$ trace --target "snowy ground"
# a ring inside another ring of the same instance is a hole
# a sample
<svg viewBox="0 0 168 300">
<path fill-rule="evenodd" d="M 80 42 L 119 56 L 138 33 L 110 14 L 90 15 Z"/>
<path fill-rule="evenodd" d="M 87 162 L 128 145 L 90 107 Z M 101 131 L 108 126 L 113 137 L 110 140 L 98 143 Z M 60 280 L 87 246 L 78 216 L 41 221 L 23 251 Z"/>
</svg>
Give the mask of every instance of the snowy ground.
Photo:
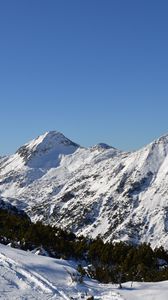
<svg viewBox="0 0 168 300">
<path fill-rule="evenodd" d="M 81 284 L 72 281 L 70 273 L 76 273 L 73 263 L 62 260 L 58 260 L 46 257 L 34 255 L 34 254 L 14 249 L 0 244 L 0 299 L 4 299 L 15 300 L 19 299 L 26 300 L 32 299 L 41 300 L 52 299 L 67 300 L 87 299 L 93 295 L 95 300 L 139 300 L 168 300 L 168 282 L 154 283 L 134 283 L 132 289 L 130 288 L 131 284 L 127 283 L 123 285 L 123 289 L 119 290 L 115 285 L 107 285 L 99 284 L 93 280 L 87 279 Z"/>
</svg>

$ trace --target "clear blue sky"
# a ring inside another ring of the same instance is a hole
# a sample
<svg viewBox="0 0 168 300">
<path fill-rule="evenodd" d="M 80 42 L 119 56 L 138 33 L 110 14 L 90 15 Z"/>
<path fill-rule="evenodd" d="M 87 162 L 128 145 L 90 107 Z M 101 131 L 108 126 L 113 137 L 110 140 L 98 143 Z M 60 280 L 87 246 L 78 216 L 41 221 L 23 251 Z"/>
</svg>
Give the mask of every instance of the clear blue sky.
<svg viewBox="0 0 168 300">
<path fill-rule="evenodd" d="M 31 0 L 27 1 L 19 0 L 0 1 L 0 142 L 0 154 L 11 153 L 24 143 L 48 130 L 58 130 L 76 142 L 86 146 L 95 144 L 99 142 L 105 142 L 124 150 L 136 149 L 165 133 L 168 132 L 168 0 L 158 0 Z"/>
</svg>

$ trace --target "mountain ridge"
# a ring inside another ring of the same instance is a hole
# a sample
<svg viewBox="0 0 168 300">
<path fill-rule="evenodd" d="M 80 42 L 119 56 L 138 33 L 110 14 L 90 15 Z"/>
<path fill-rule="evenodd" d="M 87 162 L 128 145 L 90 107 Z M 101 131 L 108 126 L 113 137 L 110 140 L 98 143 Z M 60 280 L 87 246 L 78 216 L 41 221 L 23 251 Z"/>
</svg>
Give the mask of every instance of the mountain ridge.
<svg viewBox="0 0 168 300">
<path fill-rule="evenodd" d="M 70 229 L 76 233 L 95 237 L 99 235 L 106 241 L 110 240 L 117 241 L 121 240 L 133 243 L 150 242 L 153 247 L 162 245 L 168 248 L 168 194 L 167 190 L 168 178 L 168 134 L 164 135 L 141 149 L 131 152 L 124 152 L 102 143 L 89 148 L 82 147 L 68 139 L 62 134 L 56 131 L 48 132 L 26 144 L 17 150 L 15 154 L 0 160 L 0 196 L 20 208 L 25 210 L 34 221 L 41 220 L 47 223 Z"/>
</svg>

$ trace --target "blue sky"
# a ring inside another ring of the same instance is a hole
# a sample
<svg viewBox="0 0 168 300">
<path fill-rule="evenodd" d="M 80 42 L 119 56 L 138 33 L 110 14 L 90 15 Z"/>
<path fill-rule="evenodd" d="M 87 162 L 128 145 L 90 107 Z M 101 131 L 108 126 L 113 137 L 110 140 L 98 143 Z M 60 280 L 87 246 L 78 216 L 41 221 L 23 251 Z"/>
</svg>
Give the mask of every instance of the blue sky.
<svg viewBox="0 0 168 300">
<path fill-rule="evenodd" d="M 6 0 L 0 2 L 0 138 L 1 142 L 0 154 L 11 153 L 24 143 L 48 130 L 57 130 L 62 132 L 68 137 L 84 146 L 92 145 L 101 142 L 105 142 L 121 149 L 126 150 L 137 149 L 168 131 L 168 17 L 168 0 L 70 0 L 31 0 L 27 1 L 19 0 Z"/>
</svg>

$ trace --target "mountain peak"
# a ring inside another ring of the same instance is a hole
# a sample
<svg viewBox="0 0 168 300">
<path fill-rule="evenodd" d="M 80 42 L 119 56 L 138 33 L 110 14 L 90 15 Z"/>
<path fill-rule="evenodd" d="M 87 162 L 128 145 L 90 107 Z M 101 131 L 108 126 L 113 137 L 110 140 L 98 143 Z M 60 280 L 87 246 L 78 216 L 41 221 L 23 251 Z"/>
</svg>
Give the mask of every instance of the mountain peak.
<svg viewBox="0 0 168 300">
<path fill-rule="evenodd" d="M 97 147 L 104 149 L 108 149 L 115 148 L 105 143 L 99 143 L 98 142 Z"/>
<path fill-rule="evenodd" d="M 43 149 L 47 150 L 54 147 L 62 144 L 62 145 L 78 147 L 80 146 L 78 145 L 67 138 L 61 133 L 57 131 L 49 131 L 47 132 L 46 132 L 42 135 L 38 136 L 38 137 L 27 144 L 25 145 L 27 145 L 29 149 L 38 150 Z"/>
<path fill-rule="evenodd" d="M 107 144 L 103 143 L 99 143 L 95 145 L 91 147 L 91 148 L 95 150 L 95 149 L 98 150 L 105 150 L 113 148 L 114 147 L 112 147 Z"/>
<path fill-rule="evenodd" d="M 161 143 L 168 144 L 168 133 L 166 134 L 165 134 L 161 136 L 153 142 L 157 143 Z"/>
<path fill-rule="evenodd" d="M 151 152 L 155 151 L 159 152 L 159 157 L 161 154 L 161 156 L 163 155 L 164 157 L 167 156 L 168 152 L 168 134 L 166 134 L 156 139 L 145 147 L 145 149 L 149 149 L 150 152 L 153 151 Z"/>
<path fill-rule="evenodd" d="M 66 155 L 71 154 L 78 148 L 79 148 L 79 145 L 73 142 L 67 138 L 61 133 L 57 131 L 49 131 L 39 136 L 28 143 L 27 143 L 21 147 L 20 147 L 16 153 L 20 155 L 25 161 L 27 165 L 35 167 L 45 167 L 46 163 L 48 167 L 53 167 L 57 166 L 58 162 L 58 158 L 62 155 Z"/>
</svg>

